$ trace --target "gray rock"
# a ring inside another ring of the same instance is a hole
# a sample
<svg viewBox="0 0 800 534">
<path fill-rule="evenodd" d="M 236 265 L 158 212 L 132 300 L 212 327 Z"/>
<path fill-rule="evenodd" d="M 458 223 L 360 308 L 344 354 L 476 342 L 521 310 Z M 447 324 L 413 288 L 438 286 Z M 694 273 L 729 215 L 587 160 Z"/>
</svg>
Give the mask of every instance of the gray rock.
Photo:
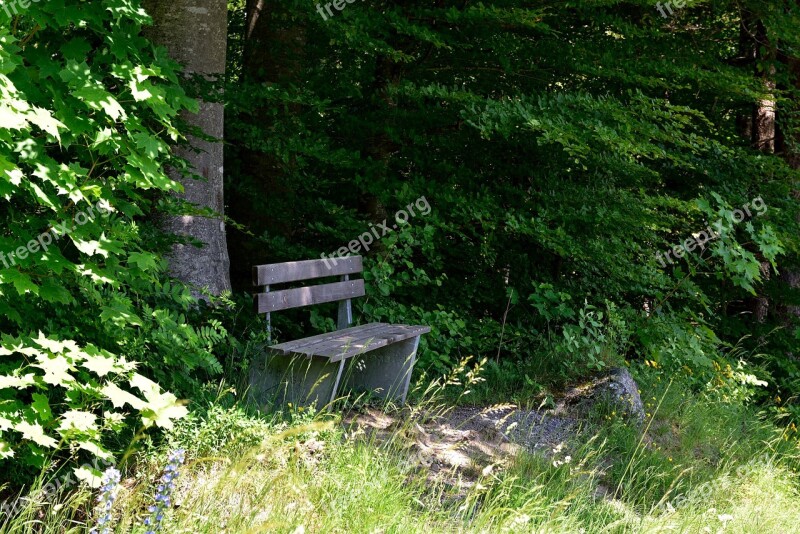
<svg viewBox="0 0 800 534">
<path fill-rule="evenodd" d="M 596 401 L 602 400 L 617 406 L 618 411 L 625 414 L 639 424 L 643 424 L 645 420 L 645 412 L 639 392 L 639 386 L 626 368 L 615 368 L 594 382 L 591 397 Z"/>
</svg>

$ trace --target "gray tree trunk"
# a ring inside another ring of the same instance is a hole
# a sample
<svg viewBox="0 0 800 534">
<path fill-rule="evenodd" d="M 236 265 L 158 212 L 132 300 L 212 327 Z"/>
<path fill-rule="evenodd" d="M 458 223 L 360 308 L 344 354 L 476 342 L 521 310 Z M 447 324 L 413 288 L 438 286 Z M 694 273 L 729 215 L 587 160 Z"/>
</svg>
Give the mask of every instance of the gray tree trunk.
<svg viewBox="0 0 800 534">
<path fill-rule="evenodd" d="M 224 221 L 223 166 L 224 106 L 220 103 L 200 102 L 199 114 L 185 114 L 184 119 L 218 141 L 210 142 L 190 137 L 189 141 L 195 150 L 178 149 L 177 154 L 189 161 L 193 172 L 203 179 L 184 178 L 174 171 L 172 177 L 183 185 L 184 191 L 180 197 L 202 208 L 210 208 L 220 216 L 212 218 L 188 215 L 167 218 L 163 226 L 165 231 L 178 235 L 194 238 L 204 243 L 202 248 L 179 244 L 174 247 L 169 259 L 171 275 L 195 288 L 194 294 L 199 297 L 199 289 L 206 288 L 215 296 L 231 290 L 229 261 Z M 172 58 L 183 64 L 187 75 L 201 75 L 211 80 L 224 75 L 226 64 L 227 19 L 227 0 L 144 0 L 145 9 L 153 18 L 155 25 L 146 32 L 154 42 L 167 48 Z"/>
</svg>

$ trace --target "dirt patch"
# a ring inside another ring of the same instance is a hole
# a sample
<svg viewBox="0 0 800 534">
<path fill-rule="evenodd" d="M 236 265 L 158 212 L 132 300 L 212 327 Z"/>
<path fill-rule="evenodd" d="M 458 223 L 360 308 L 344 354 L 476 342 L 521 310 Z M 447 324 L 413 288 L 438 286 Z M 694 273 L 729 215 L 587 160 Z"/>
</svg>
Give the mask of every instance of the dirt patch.
<svg viewBox="0 0 800 534">
<path fill-rule="evenodd" d="M 520 410 L 514 405 L 507 404 L 488 407 L 457 407 L 442 414 L 424 418 L 405 412 L 389 415 L 378 410 L 369 409 L 359 414 L 353 414 L 345 419 L 349 438 L 365 437 L 381 444 L 390 444 L 407 454 L 410 465 L 424 469 L 427 478 L 466 490 L 475 484 L 481 476 L 507 465 L 521 449 L 550 456 L 564 448 L 567 441 L 577 429 L 578 421 L 567 416 L 555 416 L 543 411 L 531 410 Z"/>
<path fill-rule="evenodd" d="M 549 409 L 522 409 L 512 404 L 502 404 L 485 407 L 455 407 L 434 415 L 411 406 L 391 415 L 376 409 L 365 409 L 344 418 L 349 438 L 367 439 L 372 443 L 406 454 L 410 466 L 419 468 L 418 473 L 432 481 L 439 481 L 461 489 L 467 489 L 493 470 L 503 468 L 522 450 L 551 459 L 556 464 L 569 461 L 569 453 L 576 448 L 569 443 L 590 420 L 589 416 L 598 403 L 608 404 L 627 416 L 631 423 L 641 427 L 644 414 L 637 384 L 626 369 L 612 369 L 573 386 L 554 399 Z"/>
</svg>

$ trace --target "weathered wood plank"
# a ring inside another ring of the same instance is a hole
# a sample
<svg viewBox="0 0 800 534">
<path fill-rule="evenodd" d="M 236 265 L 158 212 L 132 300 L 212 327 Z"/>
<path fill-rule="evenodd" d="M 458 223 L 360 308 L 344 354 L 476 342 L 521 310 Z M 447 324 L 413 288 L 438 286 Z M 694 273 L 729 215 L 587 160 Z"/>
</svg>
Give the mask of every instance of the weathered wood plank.
<svg viewBox="0 0 800 534">
<path fill-rule="evenodd" d="M 360 331 L 347 336 L 342 336 L 332 337 L 326 340 L 302 347 L 294 349 L 293 352 L 300 353 L 313 356 L 323 354 L 327 354 L 331 351 L 338 353 L 348 350 L 351 347 L 363 347 L 372 340 L 381 338 L 385 335 L 391 332 L 392 325 L 386 324 L 381 324 L 378 327 L 367 330 Z"/>
<path fill-rule="evenodd" d="M 343 349 L 354 344 L 361 344 L 366 340 L 372 339 L 378 337 L 391 331 L 392 325 L 384 323 L 373 323 L 371 328 L 367 328 L 345 335 L 333 335 L 323 340 L 310 344 L 304 346 L 291 349 L 291 353 L 300 354 L 315 355 L 331 349 Z"/>
<path fill-rule="evenodd" d="M 280 263 L 257 266 L 253 266 L 253 285 L 258 286 L 272 285 L 313 279 L 331 276 L 337 276 L 360 273 L 363 271 L 362 256 L 351 256 L 343 258 L 333 258 Z"/>
<path fill-rule="evenodd" d="M 362 339 L 365 334 L 390 325 L 383 323 L 370 323 L 370 324 L 358 326 L 327 333 L 317 335 L 306 338 L 286 342 L 268 347 L 272 350 L 287 355 L 309 346 L 330 341 L 336 339 L 345 339 L 349 338 L 351 340 Z"/>
<path fill-rule="evenodd" d="M 349 345 L 345 350 L 333 348 L 329 348 L 325 350 L 318 351 L 314 356 L 328 357 L 331 362 L 336 362 L 389 345 L 415 337 L 417 337 L 430 332 L 430 328 L 425 326 L 392 325 L 395 330 L 381 334 L 371 338 L 359 340 Z"/>
<path fill-rule="evenodd" d="M 337 362 L 350 357 L 370 351 L 430 332 L 430 328 L 425 326 L 391 325 L 383 323 L 374 323 L 363 327 L 357 327 L 337 332 L 315 336 L 313 342 L 303 343 L 313 338 L 308 338 L 271 347 L 278 350 L 285 355 L 292 354 L 302 354 L 310 357 L 314 356 L 328 358 L 330 362 Z"/>
<path fill-rule="evenodd" d="M 343 282 L 339 282 L 314 286 L 257 294 L 254 301 L 256 313 L 266 313 L 311 305 L 337 301 L 364 296 L 365 292 L 363 279 Z"/>
</svg>

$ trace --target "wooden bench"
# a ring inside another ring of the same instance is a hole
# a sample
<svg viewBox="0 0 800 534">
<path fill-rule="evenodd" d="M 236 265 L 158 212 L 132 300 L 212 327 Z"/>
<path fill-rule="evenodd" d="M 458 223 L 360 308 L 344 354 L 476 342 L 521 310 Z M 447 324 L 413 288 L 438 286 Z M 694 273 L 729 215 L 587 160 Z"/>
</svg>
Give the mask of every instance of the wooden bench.
<svg viewBox="0 0 800 534">
<path fill-rule="evenodd" d="M 363 272 L 362 259 L 359 255 L 343 258 L 292 262 L 257 266 L 253 268 L 254 285 L 264 289 L 253 297 L 256 314 L 266 314 L 267 329 L 271 341 L 271 312 L 330 302 L 339 302 L 337 331 L 269 346 L 252 364 L 250 374 L 250 396 L 260 406 L 290 402 L 300 405 L 316 404 L 322 406 L 334 401 L 340 387 L 370 391 L 382 398 L 405 402 L 421 334 L 431 332 L 429 327 L 374 323 L 353 327 L 351 299 L 365 296 L 364 280 L 349 278 Z M 274 286 L 324 278 L 337 277 L 339 281 L 304 287 L 275 290 Z"/>
</svg>

